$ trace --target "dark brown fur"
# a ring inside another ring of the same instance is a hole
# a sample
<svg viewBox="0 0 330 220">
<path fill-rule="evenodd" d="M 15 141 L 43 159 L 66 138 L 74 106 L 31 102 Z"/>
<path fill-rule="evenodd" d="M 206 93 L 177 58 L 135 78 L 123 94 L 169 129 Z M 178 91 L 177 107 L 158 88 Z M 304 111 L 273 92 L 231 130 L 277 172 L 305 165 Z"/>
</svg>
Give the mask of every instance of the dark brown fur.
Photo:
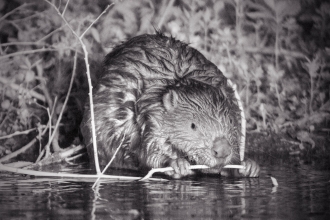
<svg viewBox="0 0 330 220">
<path fill-rule="evenodd" d="M 172 160 L 184 159 L 193 164 L 204 164 L 218 169 L 227 164 L 237 157 L 237 148 L 240 140 L 239 123 L 239 116 L 240 112 L 232 90 L 227 84 L 227 80 L 214 64 L 209 61 L 198 51 L 179 41 L 160 34 L 138 36 L 114 48 L 114 50 L 105 57 L 104 70 L 93 93 L 95 120 L 99 159 L 102 166 L 107 164 L 123 139 L 123 144 L 114 162 L 114 166 L 119 167 L 153 168 L 168 166 Z M 87 103 L 81 128 L 91 161 L 93 161 L 93 152 L 89 103 Z"/>
</svg>

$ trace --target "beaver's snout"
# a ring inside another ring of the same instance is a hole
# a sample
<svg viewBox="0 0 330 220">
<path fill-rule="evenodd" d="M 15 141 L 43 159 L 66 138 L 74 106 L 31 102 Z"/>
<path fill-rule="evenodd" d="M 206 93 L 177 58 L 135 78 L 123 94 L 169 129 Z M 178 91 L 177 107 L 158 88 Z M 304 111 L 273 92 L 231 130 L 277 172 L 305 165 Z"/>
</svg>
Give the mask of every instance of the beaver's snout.
<svg viewBox="0 0 330 220">
<path fill-rule="evenodd" d="M 212 149 L 212 153 L 214 157 L 220 159 L 224 159 L 228 157 L 231 153 L 231 147 L 228 141 L 224 138 L 218 138 L 214 141 Z"/>
</svg>

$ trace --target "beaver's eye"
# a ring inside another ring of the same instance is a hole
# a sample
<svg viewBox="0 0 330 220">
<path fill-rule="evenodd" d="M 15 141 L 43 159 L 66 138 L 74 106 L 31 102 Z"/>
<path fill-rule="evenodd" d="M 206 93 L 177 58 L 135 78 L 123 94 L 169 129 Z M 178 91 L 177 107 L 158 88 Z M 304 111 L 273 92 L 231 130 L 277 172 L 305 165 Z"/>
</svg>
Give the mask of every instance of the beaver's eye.
<svg viewBox="0 0 330 220">
<path fill-rule="evenodd" d="M 191 129 L 194 130 L 196 130 L 196 126 L 193 122 L 191 125 Z"/>
</svg>

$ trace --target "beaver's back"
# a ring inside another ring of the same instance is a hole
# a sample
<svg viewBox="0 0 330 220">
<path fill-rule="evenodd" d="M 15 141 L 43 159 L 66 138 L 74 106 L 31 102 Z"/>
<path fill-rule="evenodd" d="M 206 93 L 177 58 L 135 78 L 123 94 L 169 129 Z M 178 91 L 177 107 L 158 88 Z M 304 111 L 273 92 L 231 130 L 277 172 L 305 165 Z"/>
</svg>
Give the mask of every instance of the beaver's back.
<svg viewBox="0 0 330 220">
<path fill-rule="evenodd" d="M 105 67 L 102 78 L 104 79 L 109 77 L 111 78 L 113 74 L 120 74 L 132 80 L 139 81 L 140 85 L 140 88 L 147 88 L 156 84 L 164 85 L 175 84 L 185 79 L 191 79 L 211 85 L 216 86 L 221 86 L 225 83 L 226 79 L 216 66 L 205 58 L 201 53 L 185 44 L 180 41 L 165 36 L 161 34 L 151 35 L 147 34 L 135 37 L 114 48 L 112 52 L 105 57 L 104 65 Z"/>
</svg>

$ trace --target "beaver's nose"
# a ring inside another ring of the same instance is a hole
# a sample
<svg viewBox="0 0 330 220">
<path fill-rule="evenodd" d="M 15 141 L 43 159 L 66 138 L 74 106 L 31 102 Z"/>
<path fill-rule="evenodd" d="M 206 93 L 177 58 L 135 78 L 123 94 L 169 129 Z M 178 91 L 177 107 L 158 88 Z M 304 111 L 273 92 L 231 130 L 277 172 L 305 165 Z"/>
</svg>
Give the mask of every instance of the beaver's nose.
<svg viewBox="0 0 330 220">
<path fill-rule="evenodd" d="M 217 158 L 225 158 L 230 155 L 231 151 L 231 147 L 228 141 L 224 138 L 217 138 L 213 143 L 212 152 L 213 156 Z"/>
</svg>

